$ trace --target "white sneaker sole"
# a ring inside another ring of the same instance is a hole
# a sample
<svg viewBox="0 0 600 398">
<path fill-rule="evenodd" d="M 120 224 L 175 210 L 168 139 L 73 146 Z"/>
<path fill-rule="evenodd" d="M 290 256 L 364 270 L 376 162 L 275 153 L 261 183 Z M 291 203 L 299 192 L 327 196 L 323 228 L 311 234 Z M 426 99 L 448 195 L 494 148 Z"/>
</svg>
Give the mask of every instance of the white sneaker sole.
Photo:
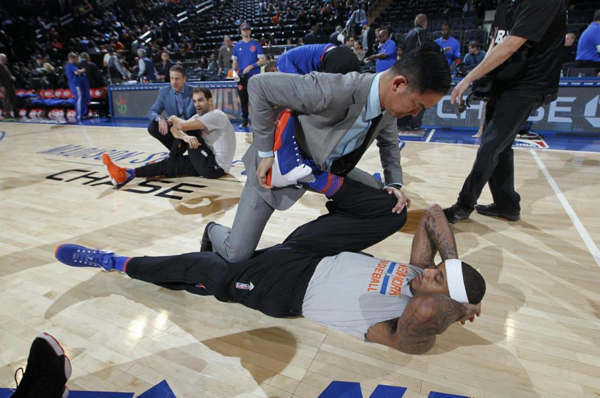
<svg viewBox="0 0 600 398">
<path fill-rule="evenodd" d="M 112 178 L 109 171 L 107 166 L 105 164 L 104 167 L 111 182 L 115 187 L 119 185 L 118 184 L 116 180 Z"/>
<path fill-rule="evenodd" d="M 271 185 L 274 187 L 283 187 L 287 186 L 296 185 L 299 180 L 307 176 L 312 173 L 312 169 L 307 165 L 303 164 L 294 168 L 289 172 L 284 175 L 281 174 L 278 164 L 278 155 L 279 154 L 275 153 L 275 161 L 273 165 L 272 170 Z"/>
<path fill-rule="evenodd" d="M 65 356 L 65 364 L 64 368 L 65 374 L 67 380 L 69 379 L 72 373 L 72 367 L 69 359 L 64 350 L 58 341 L 54 337 L 49 334 L 44 332 L 37 337 L 45 340 L 52 348 L 55 352 L 57 356 Z M 63 394 L 63 398 L 68 397 L 68 390 L 69 389 L 65 388 L 66 395 Z"/>
</svg>

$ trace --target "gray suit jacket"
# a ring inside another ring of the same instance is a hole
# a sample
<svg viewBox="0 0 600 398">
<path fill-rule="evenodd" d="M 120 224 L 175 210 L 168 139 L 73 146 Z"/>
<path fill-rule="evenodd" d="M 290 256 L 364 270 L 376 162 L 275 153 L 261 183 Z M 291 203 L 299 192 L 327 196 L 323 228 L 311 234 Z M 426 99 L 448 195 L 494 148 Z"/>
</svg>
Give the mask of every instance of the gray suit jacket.
<svg viewBox="0 0 600 398">
<path fill-rule="evenodd" d="M 346 75 L 314 72 L 308 75 L 294 75 L 279 73 L 257 75 L 250 79 L 248 87 L 254 137 L 254 142 L 243 157 L 249 183 L 267 203 L 279 210 L 284 210 L 292 206 L 303 194 L 306 190 L 292 187 L 268 190 L 261 187 L 256 176 L 257 166 L 261 159 L 258 155 L 258 151 L 267 152 L 272 150 L 274 141 L 274 107 L 293 109 L 297 116 L 296 139 L 303 150 L 321 169 L 325 170 L 325 162 L 343 137 L 353 125 L 367 102 L 370 89 L 375 75 L 352 72 Z M 368 145 L 377 139 L 386 183 L 402 183 L 402 169 L 400 163 L 400 152 L 398 147 L 396 119 L 385 113 L 377 125 Z"/>
</svg>

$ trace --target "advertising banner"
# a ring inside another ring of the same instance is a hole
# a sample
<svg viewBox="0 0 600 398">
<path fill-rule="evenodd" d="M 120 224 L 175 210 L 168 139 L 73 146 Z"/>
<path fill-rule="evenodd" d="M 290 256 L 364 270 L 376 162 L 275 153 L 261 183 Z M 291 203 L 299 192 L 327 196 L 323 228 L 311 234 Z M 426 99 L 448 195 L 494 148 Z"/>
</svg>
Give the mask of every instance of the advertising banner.
<svg viewBox="0 0 600 398">
<path fill-rule="evenodd" d="M 116 118 L 147 118 L 148 112 L 158 97 L 158 90 L 163 87 L 168 86 L 168 84 L 142 84 L 138 85 L 121 85 L 109 87 L 109 97 L 111 109 L 111 117 Z M 241 107 L 238 96 L 237 86 L 234 82 L 210 83 L 199 82 L 197 83 L 187 83 L 193 87 L 198 86 L 204 86 L 211 90 L 215 107 L 221 110 L 228 115 L 230 119 L 237 120 L 241 120 Z"/>
</svg>

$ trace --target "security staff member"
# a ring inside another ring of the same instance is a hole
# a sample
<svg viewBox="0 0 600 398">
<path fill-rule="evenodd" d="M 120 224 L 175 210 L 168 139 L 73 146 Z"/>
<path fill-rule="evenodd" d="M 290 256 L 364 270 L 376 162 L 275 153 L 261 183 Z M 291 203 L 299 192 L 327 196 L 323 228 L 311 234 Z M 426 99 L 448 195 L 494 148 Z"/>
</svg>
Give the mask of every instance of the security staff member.
<svg viewBox="0 0 600 398">
<path fill-rule="evenodd" d="M 486 58 L 456 86 L 451 95 L 451 103 L 462 101 L 463 94 L 471 83 L 489 73 L 494 78 L 490 99 L 487 105 L 486 125 L 474 165 L 462 188 L 456 203 L 443 211 L 451 224 L 468 218 L 474 209 L 480 214 L 499 217 L 512 221 L 520 220 L 520 197 L 514 186 L 514 164 L 512 144 L 517 134 L 533 110 L 556 99 L 560 77 L 561 57 L 566 27 L 566 9 L 564 0 L 499 0 L 494 23 L 494 39 Z M 494 200 L 492 204 L 485 206 L 476 204 L 486 182 L 488 183 Z"/>
<path fill-rule="evenodd" d="M 238 91 L 242 108 L 242 119 L 243 117 L 242 127 L 249 128 L 248 113 L 248 100 L 249 102 L 247 87 L 249 78 L 260 73 L 260 67 L 266 64 L 266 60 L 261 45 L 256 41 L 251 38 L 251 27 L 249 23 L 243 22 L 240 28 L 242 39 L 234 48 L 232 56 L 232 67 L 239 74 Z"/>
</svg>

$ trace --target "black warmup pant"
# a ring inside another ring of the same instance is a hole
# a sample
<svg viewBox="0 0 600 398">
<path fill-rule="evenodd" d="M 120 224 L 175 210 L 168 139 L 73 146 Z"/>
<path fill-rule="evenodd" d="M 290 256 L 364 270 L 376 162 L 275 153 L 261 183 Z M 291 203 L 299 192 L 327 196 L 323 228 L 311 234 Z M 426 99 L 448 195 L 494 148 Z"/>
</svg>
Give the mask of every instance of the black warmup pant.
<svg viewBox="0 0 600 398">
<path fill-rule="evenodd" d="M 180 176 L 201 176 L 205 178 L 212 179 L 221 178 L 226 172 L 217 164 L 215 156 L 206 143 L 200 134 L 196 135 L 200 145 L 197 149 L 190 149 L 189 145 L 181 140 L 175 140 L 175 142 L 185 146 L 188 152 L 188 156 L 171 156 L 159 162 L 143 166 L 135 169 L 135 177 L 144 177 L 165 176 L 170 178 L 174 178 Z"/>
<path fill-rule="evenodd" d="M 331 73 L 337 73 L 346 74 L 353 71 L 360 72 L 361 68 L 361 64 L 354 52 L 348 46 L 340 46 L 335 48 L 324 55 L 322 63 L 318 72 Z"/>
<path fill-rule="evenodd" d="M 1 87 L 0 89 L 3 95 L 3 109 L 5 117 L 9 112 L 13 112 L 15 117 L 18 116 L 17 98 L 11 82 L 11 84 Z"/>
<path fill-rule="evenodd" d="M 346 179 L 341 188 L 327 205 L 329 213 L 296 229 L 282 244 L 263 250 L 257 251 L 251 259 L 237 263 L 230 263 L 214 252 L 189 253 L 176 256 L 131 258 L 127 266 L 127 273 L 130 277 L 159 285 L 174 290 L 182 290 L 201 295 L 213 295 L 220 301 L 233 301 L 275 317 L 300 316 L 305 292 L 316 267 L 323 257 L 336 255 L 344 251 L 359 252 L 383 240 L 402 228 L 406 221 L 406 210 L 399 214 L 390 212 L 397 202 L 396 196 L 351 180 Z"/>
<path fill-rule="evenodd" d="M 495 203 L 499 208 L 511 213 L 520 211 L 520 195 L 515 191 L 514 182 L 514 154 L 512 145 L 516 136 L 529 117 L 532 111 L 542 105 L 544 98 L 526 98 L 510 92 L 505 92 L 498 95 L 494 95 L 488 102 L 486 110 L 486 126 L 482 136 L 482 142 L 472 169 L 463 186 L 458 198 L 458 205 L 473 210 L 486 183 L 488 183 Z"/>
<path fill-rule="evenodd" d="M 238 92 L 241 104 L 242 112 L 242 117 L 244 121 L 248 121 L 249 112 L 248 107 L 249 101 L 248 88 L 248 83 L 249 77 L 245 76 L 239 80 L 238 85 Z"/>
<path fill-rule="evenodd" d="M 157 121 L 151 121 L 148 127 L 148 131 L 150 135 L 162 143 L 166 147 L 168 151 L 171 151 L 175 141 L 175 139 L 170 132 L 164 135 L 159 132 L 159 126 Z"/>
</svg>

